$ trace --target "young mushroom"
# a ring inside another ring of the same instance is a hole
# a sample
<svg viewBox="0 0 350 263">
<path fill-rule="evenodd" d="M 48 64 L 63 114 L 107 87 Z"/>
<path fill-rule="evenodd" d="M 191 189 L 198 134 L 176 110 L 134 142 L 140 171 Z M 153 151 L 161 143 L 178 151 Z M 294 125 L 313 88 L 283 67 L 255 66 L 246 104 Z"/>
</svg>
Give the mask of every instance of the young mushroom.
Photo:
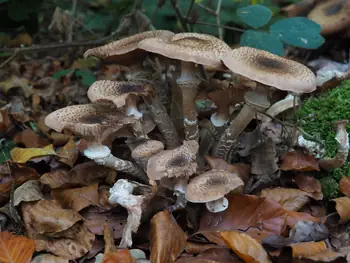
<svg viewBox="0 0 350 263">
<path fill-rule="evenodd" d="M 195 66 L 196 63 L 222 69 L 223 65 L 220 59 L 222 58 L 227 51 L 231 49 L 226 43 L 213 36 L 196 33 L 179 33 L 168 39 L 154 38 L 149 38 L 144 40 L 139 43 L 139 48 L 144 50 L 162 55 L 169 58 L 176 59 L 181 61 L 181 75 L 176 81 L 182 91 L 182 98 L 184 119 L 185 137 L 186 140 L 194 140 L 198 141 L 199 136 L 198 127 L 197 114 L 194 102 L 197 92 L 198 86 L 201 81 L 197 76 L 198 70 Z"/>
<path fill-rule="evenodd" d="M 244 183 L 236 173 L 231 173 L 227 171 L 221 170 L 212 170 L 199 175 L 190 181 L 187 187 L 186 194 L 186 199 L 191 202 L 196 203 L 206 203 L 206 207 L 209 211 L 213 213 L 217 213 L 226 210 L 228 206 L 228 200 L 224 196 L 232 191 L 237 190 L 237 192 L 243 192 Z"/>
<path fill-rule="evenodd" d="M 76 134 L 85 138 L 88 142 L 88 148 L 84 151 L 84 155 L 88 158 L 93 160 L 97 163 L 110 167 L 116 170 L 131 174 L 144 182 L 148 182 L 147 176 L 145 174 L 135 163 L 120 159 L 112 155 L 111 150 L 106 146 L 102 144 L 106 138 L 119 130 L 125 125 L 131 124 L 135 121 L 132 117 L 127 117 L 121 112 L 117 108 L 103 105 L 93 104 L 84 104 L 82 105 L 75 105 L 62 108 L 51 113 L 45 118 L 45 124 L 52 129 L 58 132 L 62 132 L 64 130 L 69 130 Z"/>
<path fill-rule="evenodd" d="M 268 102 L 267 91 L 271 87 L 281 90 L 289 91 L 297 94 L 311 92 L 316 89 L 316 78 L 313 72 L 305 66 L 297 62 L 280 57 L 269 52 L 248 47 L 241 47 L 228 52 L 222 60 L 227 67 L 233 72 L 249 78 L 259 83 L 257 91 L 246 93 L 245 98 L 253 98 L 254 92 L 254 99 Z M 246 103 L 243 108 L 224 133 L 221 138 L 214 153 L 215 156 L 225 158 L 233 143 L 241 133 L 249 122 L 255 117 L 257 110 L 253 111 L 250 105 Z"/>
<path fill-rule="evenodd" d="M 132 150 L 131 156 L 136 162 L 138 164 L 145 170 L 147 169 L 148 160 L 154 155 L 164 150 L 164 145 L 162 142 L 155 140 L 148 140 L 145 142 L 140 144 Z"/>
</svg>

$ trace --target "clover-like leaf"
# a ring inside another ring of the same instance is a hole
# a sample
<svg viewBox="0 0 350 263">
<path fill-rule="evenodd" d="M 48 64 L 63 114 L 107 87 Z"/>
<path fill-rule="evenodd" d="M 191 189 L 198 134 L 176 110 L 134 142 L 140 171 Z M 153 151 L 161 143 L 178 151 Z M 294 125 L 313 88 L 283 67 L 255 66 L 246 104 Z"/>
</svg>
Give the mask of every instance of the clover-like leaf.
<svg viewBox="0 0 350 263">
<path fill-rule="evenodd" d="M 81 70 L 77 70 L 75 73 L 77 77 L 81 77 L 82 78 L 82 82 L 83 86 L 89 86 L 93 84 L 96 80 L 96 78 L 90 70 L 86 69 L 79 69 Z"/>
<path fill-rule="evenodd" d="M 256 29 L 261 27 L 267 24 L 270 20 L 272 16 L 272 13 L 270 9 L 262 5 L 256 4 L 254 5 L 250 5 L 246 7 L 238 8 L 237 13 L 238 17 L 245 23 L 250 26 Z"/>
</svg>

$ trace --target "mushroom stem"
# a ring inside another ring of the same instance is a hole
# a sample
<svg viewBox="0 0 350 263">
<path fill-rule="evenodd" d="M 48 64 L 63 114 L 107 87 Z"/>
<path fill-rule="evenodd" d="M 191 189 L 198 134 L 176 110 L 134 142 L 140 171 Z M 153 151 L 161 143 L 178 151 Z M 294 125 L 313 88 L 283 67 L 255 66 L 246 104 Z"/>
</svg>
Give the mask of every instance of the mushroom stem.
<svg viewBox="0 0 350 263">
<path fill-rule="evenodd" d="M 206 207 L 210 212 L 215 213 L 221 212 L 227 209 L 229 203 L 227 198 L 226 197 L 222 197 L 222 198 L 209 202 L 206 203 Z"/>
<path fill-rule="evenodd" d="M 323 169 L 328 170 L 341 167 L 346 161 L 348 156 L 349 148 L 349 138 L 345 125 L 349 122 L 346 120 L 343 120 L 339 121 L 333 122 L 336 129 L 336 136 L 335 138 L 338 144 L 338 151 L 335 157 L 334 158 L 330 158 L 326 157 L 320 160 L 319 164 Z"/>
<path fill-rule="evenodd" d="M 197 113 L 194 101 L 197 94 L 197 89 L 200 82 L 196 75 L 197 70 L 194 63 L 190 62 L 186 62 L 182 61 L 181 64 L 181 75 L 176 81 L 181 89 L 182 93 L 182 98 L 183 108 L 184 120 L 185 140 L 193 140 L 198 141 L 199 137 L 198 124 L 197 117 Z"/>
<path fill-rule="evenodd" d="M 219 106 L 214 114 L 212 114 L 210 119 L 212 124 L 216 127 L 221 127 L 226 124 L 229 120 L 229 106 L 228 108 Z"/>
<path fill-rule="evenodd" d="M 177 197 L 176 202 L 175 204 L 169 207 L 169 211 L 173 212 L 184 208 L 186 207 L 187 201 L 186 197 L 185 197 L 188 180 L 188 177 L 186 176 L 182 177 L 181 176 L 176 184 L 175 183 L 174 189 L 174 193 Z"/>
<path fill-rule="evenodd" d="M 126 107 L 127 105 L 126 114 L 128 116 L 133 116 L 138 119 L 143 117 L 143 116 L 142 112 L 139 111 L 137 107 L 137 96 L 132 94 L 130 94 L 126 100 Z"/>
</svg>

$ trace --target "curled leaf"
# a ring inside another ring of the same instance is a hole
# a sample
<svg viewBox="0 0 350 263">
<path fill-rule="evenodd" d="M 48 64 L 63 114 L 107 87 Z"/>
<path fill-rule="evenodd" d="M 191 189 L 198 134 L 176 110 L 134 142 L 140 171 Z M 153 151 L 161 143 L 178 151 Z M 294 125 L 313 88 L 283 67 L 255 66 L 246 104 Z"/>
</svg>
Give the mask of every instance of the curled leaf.
<svg viewBox="0 0 350 263">
<path fill-rule="evenodd" d="M 13 234 L 9 232 L 0 232 L 0 262 L 7 263 L 29 263 L 31 259 L 34 252 L 34 241 L 23 236 L 18 236 Z"/>
<path fill-rule="evenodd" d="M 236 256 L 232 255 L 230 250 L 226 248 L 212 248 L 202 252 L 198 255 L 194 257 L 186 256 L 182 256 L 176 260 L 176 263 L 239 263 L 243 262 L 236 257 Z"/>
<path fill-rule="evenodd" d="M 312 155 L 307 154 L 300 151 L 290 151 L 285 154 L 282 159 L 282 163 L 280 167 L 281 170 L 286 171 L 290 170 L 301 171 L 318 171 L 320 170 L 317 159 Z"/>
<path fill-rule="evenodd" d="M 344 195 L 349 197 L 350 195 L 350 177 L 344 176 L 342 176 L 341 180 L 339 182 L 340 190 Z"/>
<path fill-rule="evenodd" d="M 56 153 L 54 149 L 52 144 L 49 145 L 42 148 L 23 148 L 15 147 L 15 148 L 11 150 L 11 156 L 13 161 L 17 163 L 25 163 L 31 159 L 37 157 L 47 156 L 52 155 L 56 155 Z"/>
<path fill-rule="evenodd" d="M 301 190 L 302 190 L 309 193 L 321 193 L 322 191 L 321 183 L 316 179 L 314 177 L 301 174 L 299 174 L 294 178 L 295 182 Z"/>
<path fill-rule="evenodd" d="M 64 146 L 59 149 L 58 153 L 59 157 L 58 161 L 66 164 L 71 167 L 73 167 L 74 164 L 78 157 L 78 155 L 79 151 L 75 142 L 71 139 L 64 145 Z"/>
<path fill-rule="evenodd" d="M 31 180 L 26 182 L 16 189 L 14 193 L 14 206 L 18 206 L 21 202 L 26 202 L 42 200 L 44 199 L 44 197 L 41 191 L 41 186 L 39 181 L 35 180 Z"/>
<path fill-rule="evenodd" d="M 306 242 L 291 244 L 290 246 L 292 249 L 292 254 L 293 258 L 302 257 L 308 257 L 319 253 L 327 250 L 327 247 L 325 242 L 323 241 L 316 242 L 312 241 L 310 242 Z"/>
<path fill-rule="evenodd" d="M 338 214 L 339 214 L 340 218 L 339 223 L 341 224 L 346 222 L 350 220 L 350 208 L 349 210 L 350 204 L 350 198 L 348 197 L 341 197 L 339 198 L 333 199 L 332 202 L 335 203 L 335 209 Z"/>
</svg>

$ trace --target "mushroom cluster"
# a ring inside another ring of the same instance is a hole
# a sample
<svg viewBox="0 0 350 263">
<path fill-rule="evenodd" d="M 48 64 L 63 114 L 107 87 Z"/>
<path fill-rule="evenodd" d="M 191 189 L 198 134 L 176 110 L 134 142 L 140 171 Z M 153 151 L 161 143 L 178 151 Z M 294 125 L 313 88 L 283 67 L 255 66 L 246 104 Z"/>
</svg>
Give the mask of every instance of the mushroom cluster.
<svg viewBox="0 0 350 263">
<path fill-rule="evenodd" d="M 228 160 L 229 153 L 235 150 L 237 140 L 249 123 L 254 119 L 263 123 L 262 127 L 269 127 L 273 117 L 296 105 L 300 94 L 314 91 L 317 87 L 314 73 L 302 64 L 257 49 L 246 47 L 232 49 L 223 41 L 213 36 L 196 33 L 184 33 L 176 34 L 161 29 L 142 33 L 119 40 L 103 46 L 87 50 L 83 56 L 94 56 L 109 62 L 113 62 L 130 67 L 130 71 L 143 71 L 145 60 L 157 59 L 167 67 L 171 64 L 175 69 L 172 84 L 181 90 L 181 101 L 177 101 L 182 108 L 182 116 L 175 116 L 182 119 L 183 127 L 176 127 L 169 113 L 169 105 L 164 105 L 158 93 L 164 87 L 150 79 L 99 80 L 92 84 L 87 93 L 91 104 L 69 106 L 55 111 L 47 116 L 45 120 L 46 125 L 59 132 L 69 131 L 88 140 L 88 146 L 83 155 L 97 163 L 131 175 L 137 180 L 145 184 L 157 185 L 156 189 L 169 189 L 176 195 L 177 201 L 168 209 L 172 211 L 185 207 L 187 202 L 205 203 L 208 210 L 215 213 L 225 210 L 228 206 L 228 200 L 224 197 L 231 192 L 242 193 L 245 184 L 238 172 L 217 168 L 208 170 L 203 158 L 207 154 Z M 110 202 L 120 204 L 129 211 L 129 220 L 120 246 L 132 246 L 131 233 L 136 232 L 142 217 L 142 207 L 146 205 L 146 197 L 134 194 L 135 182 L 131 183 L 124 179 L 119 179 L 110 191 Z M 115 156 L 106 142 L 116 137 L 125 137 L 125 130 L 129 130 L 127 143 L 131 151 L 131 158 L 125 160 Z M 198 116 L 196 99 L 199 92 L 217 108 L 211 109 L 208 116 Z M 211 72 L 224 72 L 241 77 L 242 82 L 216 81 Z M 204 78 L 199 69 L 204 66 L 210 68 L 209 81 Z M 284 94 L 285 99 L 278 101 L 271 96 L 277 89 Z M 199 127 L 205 127 L 214 132 L 215 136 L 204 135 L 200 133 Z M 146 111 L 155 124 L 150 130 L 145 123 Z M 208 148 L 209 138 L 219 138 L 219 141 L 212 140 Z M 158 132 L 150 132 L 156 126 Z M 200 126 L 200 120 L 207 123 Z"/>
</svg>

